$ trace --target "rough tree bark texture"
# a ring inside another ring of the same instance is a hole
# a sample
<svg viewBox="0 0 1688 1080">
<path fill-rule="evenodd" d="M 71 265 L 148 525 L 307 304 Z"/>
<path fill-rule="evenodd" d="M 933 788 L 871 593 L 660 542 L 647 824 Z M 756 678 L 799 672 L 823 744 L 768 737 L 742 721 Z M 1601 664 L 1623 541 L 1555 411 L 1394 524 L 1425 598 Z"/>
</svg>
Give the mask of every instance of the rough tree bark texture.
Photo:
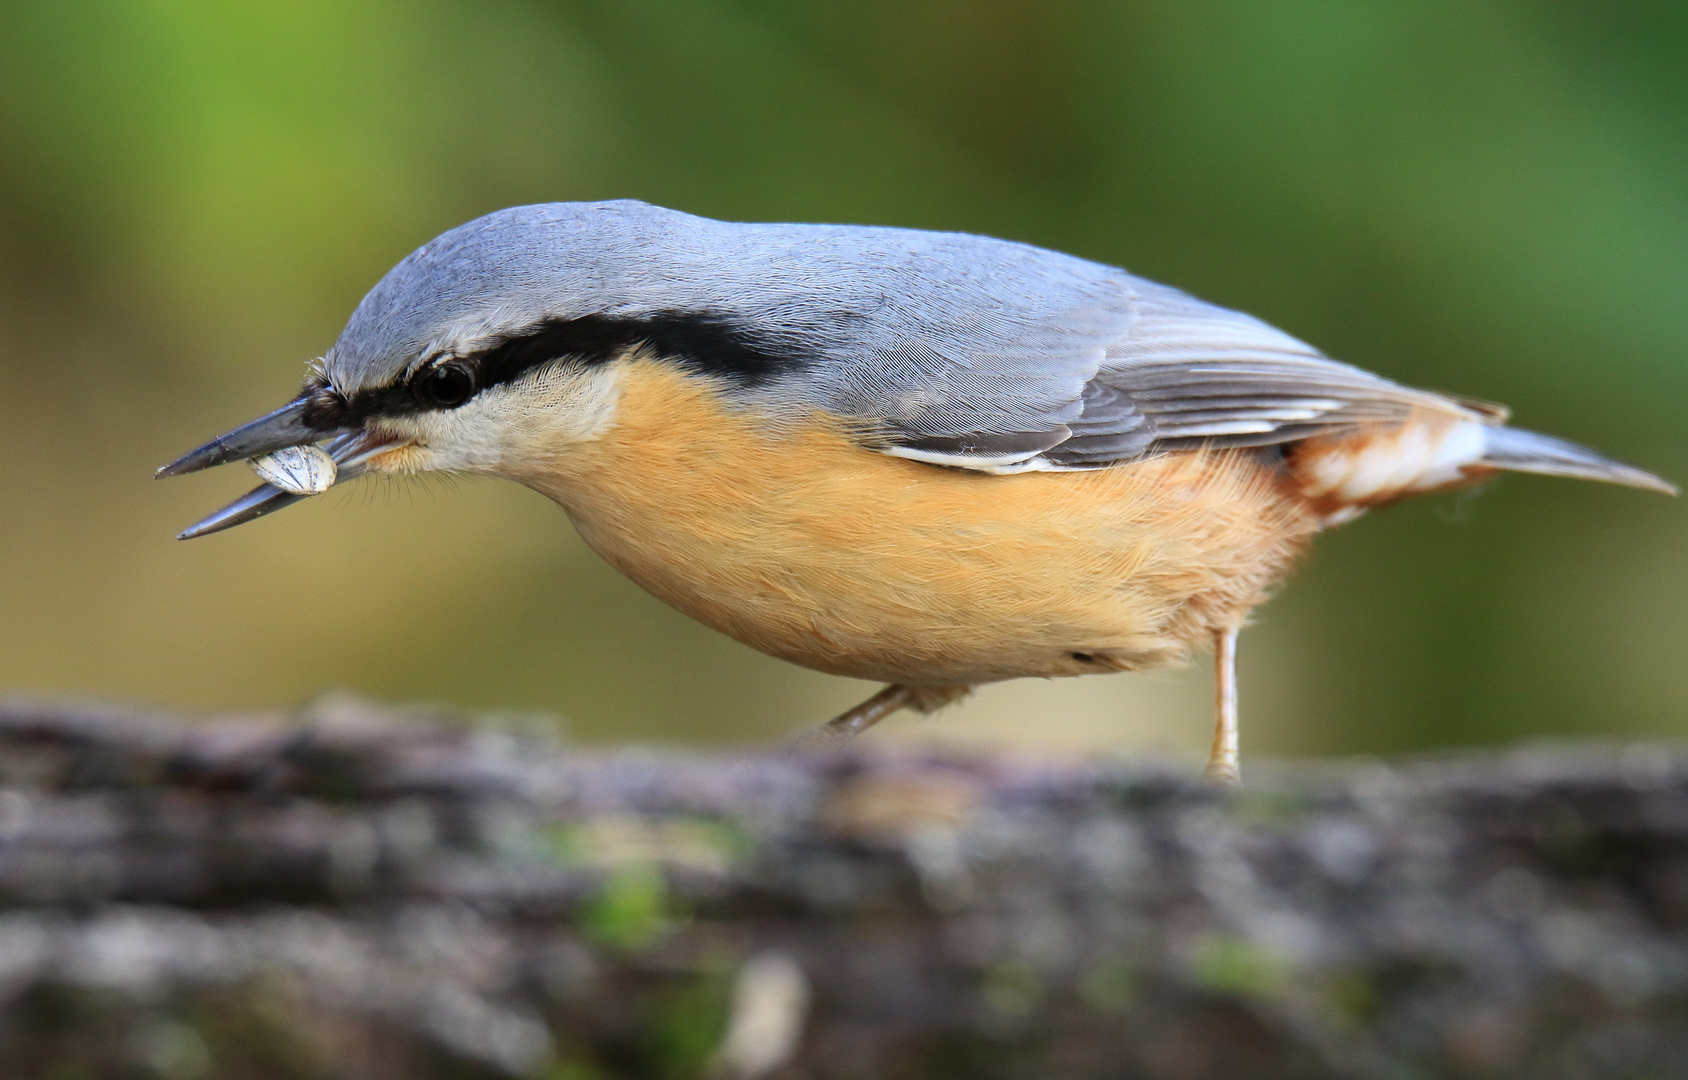
<svg viewBox="0 0 1688 1080">
<path fill-rule="evenodd" d="M 1565 747 L 1387 765 L 1373 762 L 1254 769 L 1245 792 L 1218 794 L 1186 776 L 1144 766 L 1038 767 L 1001 759 L 893 756 L 868 750 L 807 759 L 571 749 L 529 734 L 339 701 L 294 716 L 181 725 L 167 719 L 39 705 L 0 708 L 0 1076 L 11 1078 L 673 1078 L 1092 1078 L 1673 1078 L 1688 1074 L 1688 753 L 1664 746 Z"/>
</svg>

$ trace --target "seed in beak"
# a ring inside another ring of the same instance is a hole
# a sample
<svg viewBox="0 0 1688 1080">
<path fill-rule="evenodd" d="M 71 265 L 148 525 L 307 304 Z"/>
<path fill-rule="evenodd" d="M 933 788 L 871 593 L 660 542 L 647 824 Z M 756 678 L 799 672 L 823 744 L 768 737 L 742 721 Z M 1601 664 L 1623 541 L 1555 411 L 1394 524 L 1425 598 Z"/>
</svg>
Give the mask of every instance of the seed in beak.
<svg viewBox="0 0 1688 1080">
<path fill-rule="evenodd" d="M 323 493 L 335 483 L 337 476 L 337 465 L 328 453 L 315 444 L 302 444 L 283 448 L 251 460 L 250 464 L 256 474 L 265 482 L 288 493 L 299 495 L 314 495 Z"/>
</svg>

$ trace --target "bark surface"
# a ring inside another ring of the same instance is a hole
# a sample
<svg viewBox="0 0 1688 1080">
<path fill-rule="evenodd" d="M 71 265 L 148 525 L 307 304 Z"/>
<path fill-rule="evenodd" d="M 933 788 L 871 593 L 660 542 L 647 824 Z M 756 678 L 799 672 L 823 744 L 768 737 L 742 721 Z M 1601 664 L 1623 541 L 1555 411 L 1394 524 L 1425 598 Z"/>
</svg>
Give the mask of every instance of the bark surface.
<svg viewBox="0 0 1688 1080">
<path fill-rule="evenodd" d="M 969 1080 L 1531 1077 L 1555 1080 L 1688 1077 L 1688 751 L 1668 745 L 1562 746 L 1411 761 L 1253 767 L 1245 791 L 1218 793 L 1186 774 L 1138 762 L 1044 767 L 1001 758 L 896 755 L 865 749 L 803 757 L 577 749 L 509 725 L 334 700 L 290 716 L 200 721 L 44 705 L 0 707 L 0 1077 L 372 1080 L 403 1078 Z"/>
</svg>

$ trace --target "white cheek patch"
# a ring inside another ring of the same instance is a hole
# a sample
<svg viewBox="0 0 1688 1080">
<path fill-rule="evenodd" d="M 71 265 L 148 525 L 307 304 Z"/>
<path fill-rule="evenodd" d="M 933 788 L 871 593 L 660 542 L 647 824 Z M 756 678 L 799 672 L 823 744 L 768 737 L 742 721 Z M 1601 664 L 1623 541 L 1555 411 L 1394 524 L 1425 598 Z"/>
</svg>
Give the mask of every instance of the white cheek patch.
<svg viewBox="0 0 1688 1080">
<path fill-rule="evenodd" d="M 1298 463 L 1303 479 L 1303 493 L 1311 497 L 1332 496 L 1349 501 L 1360 502 L 1438 488 L 1460 480 L 1466 468 L 1481 461 L 1485 449 L 1484 426 L 1480 421 L 1466 421 L 1404 424 L 1394 431 L 1348 440 L 1329 449 L 1316 450 Z"/>
<path fill-rule="evenodd" d="M 619 394 L 616 364 L 583 369 L 575 366 L 553 365 L 510 383 L 488 388 L 459 408 L 424 413 L 391 422 L 389 426 L 415 440 L 418 451 L 408 463 L 415 471 L 458 471 L 500 473 L 507 464 L 537 462 L 600 435 L 612 422 Z"/>
</svg>

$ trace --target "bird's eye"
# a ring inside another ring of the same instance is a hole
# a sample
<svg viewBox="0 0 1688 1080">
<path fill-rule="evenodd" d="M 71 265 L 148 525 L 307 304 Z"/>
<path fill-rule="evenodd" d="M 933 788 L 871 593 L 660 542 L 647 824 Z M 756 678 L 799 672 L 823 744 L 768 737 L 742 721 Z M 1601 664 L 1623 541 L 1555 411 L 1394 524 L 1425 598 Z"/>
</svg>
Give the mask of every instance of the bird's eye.
<svg viewBox="0 0 1688 1080">
<path fill-rule="evenodd" d="M 475 381 L 472 373 L 459 364 L 448 363 L 437 366 L 422 374 L 416 388 L 423 399 L 440 408 L 454 408 L 469 400 L 475 394 Z"/>
</svg>

